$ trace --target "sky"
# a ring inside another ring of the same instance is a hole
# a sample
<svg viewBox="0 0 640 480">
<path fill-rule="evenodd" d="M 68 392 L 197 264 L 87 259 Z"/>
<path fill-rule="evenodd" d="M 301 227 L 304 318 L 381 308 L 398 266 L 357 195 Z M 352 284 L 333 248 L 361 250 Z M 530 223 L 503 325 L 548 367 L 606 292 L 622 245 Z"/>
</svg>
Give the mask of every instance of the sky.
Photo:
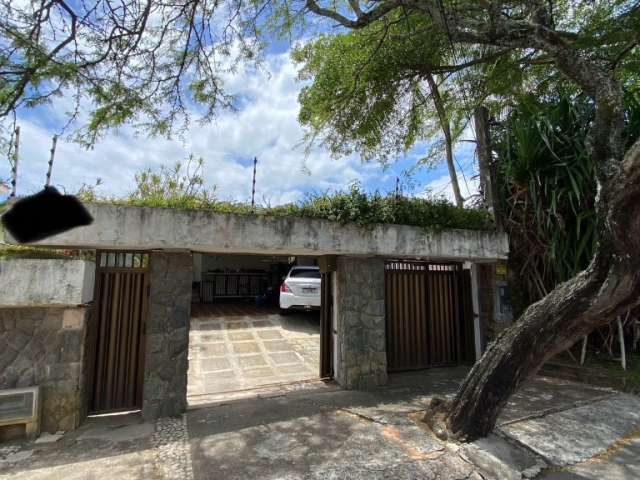
<svg viewBox="0 0 640 480">
<path fill-rule="evenodd" d="M 221 111 L 212 123 L 203 126 L 194 122 L 181 139 L 167 140 L 136 135 L 132 128 L 126 127 L 111 131 L 89 151 L 63 137 L 58 141 L 51 183 L 62 191 L 73 194 L 84 184 L 93 185 L 98 177 L 103 181 L 97 193 L 107 196 L 125 196 L 133 190 L 135 173 L 147 168 L 158 169 L 163 165 L 169 167 L 193 154 L 204 159 L 204 179 L 209 187 L 214 186 L 218 199 L 250 202 L 254 156 L 258 158 L 256 181 L 256 203 L 274 205 L 302 200 L 307 193 L 341 190 L 356 181 L 367 191 L 391 192 L 395 189 L 396 177 L 400 177 L 404 194 L 421 196 L 427 192 L 453 199 L 445 161 L 434 167 L 414 170 L 408 179 L 407 174 L 427 149 L 427 145 L 419 144 L 386 167 L 375 161 L 363 163 L 357 155 L 334 159 L 327 151 L 317 145 L 305 152 L 304 130 L 297 120 L 299 108 L 297 97 L 302 84 L 296 80 L 296 67 L 291 60 L 287 44 L 277 44 L 266 52 L 262 71 L 243 66 L 225 78 L 226 89 L 243 98 L 238 111 Z M 18 196 L 28 195 L 41 189 L 44 183 L 52 137 L 65 123 L 64 113 L 70 109 L 71 99 L 61 98 L 49 105 L 19 112 L 18 120 L 21 130 L 21 138 L 18 180 Z M 477 180 L 472 180 L 474 168 L 474 144 L 466 142 L 456 146 L 456 160 L 464 172 L 459 178 L 463 197 L 477 192 Z M 7 158 L 0 160 L 0 180 L 7 181 L 10 177 L 10 168 Z M 0 200 L 6 199 L 8 193 L 0 193 Z"/>
</svg>

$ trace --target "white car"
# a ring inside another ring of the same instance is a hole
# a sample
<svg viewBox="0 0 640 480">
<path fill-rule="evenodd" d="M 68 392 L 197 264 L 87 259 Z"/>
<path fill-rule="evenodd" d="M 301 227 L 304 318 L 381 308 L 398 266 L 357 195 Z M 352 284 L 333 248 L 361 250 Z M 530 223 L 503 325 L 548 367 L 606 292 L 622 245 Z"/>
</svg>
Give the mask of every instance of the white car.
<svg viewBox="0 0 640 480">
<path fill-rule="evenodd" d="M 280 289 L 279 302 L 280 309 L 285 312 L 295 309 L 306 309 L 319 308 L 321 304 L 321 297 L 320 293 L 321 285 L 321 277 L 319 267 L 315 266 L 295 266 L 290 270 L 282 284 Z"/>
</svg>

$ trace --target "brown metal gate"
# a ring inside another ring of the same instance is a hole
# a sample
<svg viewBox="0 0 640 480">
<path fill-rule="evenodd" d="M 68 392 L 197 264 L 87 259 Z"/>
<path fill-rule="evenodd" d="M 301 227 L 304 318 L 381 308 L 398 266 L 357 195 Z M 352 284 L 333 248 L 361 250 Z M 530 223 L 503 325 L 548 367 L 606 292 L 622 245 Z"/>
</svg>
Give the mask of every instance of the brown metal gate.
<svg viewBox="0 0 640 480">
<path fill-rule="evenodd" d="M 103 413 L 141 408 L 142 398 L 145 326 L 148 298 L 148 270 L 149 254 L 142 252 L 126 252 L 98 251 L 96 255 L 96 277 L 93 318 L 89 332 L 89 366 L 88 371 L 89 413 Z"/>
<path fill-rule="evenodd" d="M 388 371 L 397 371 L 458 364 L 473 361 L 473 316 L 471 304 L 470 276 L 468 271 L 463 270 L 461 264 L 437 264 L 421 262 L 391 261 L 385 264 L 385 294 L 387 353 Z"/>
</svg>

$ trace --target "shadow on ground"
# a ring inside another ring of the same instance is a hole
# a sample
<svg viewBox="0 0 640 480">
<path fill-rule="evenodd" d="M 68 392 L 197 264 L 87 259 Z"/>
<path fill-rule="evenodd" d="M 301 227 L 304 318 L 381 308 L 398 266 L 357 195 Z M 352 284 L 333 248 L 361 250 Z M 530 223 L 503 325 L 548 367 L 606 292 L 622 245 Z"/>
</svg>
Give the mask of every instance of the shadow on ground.
<svg viewBox="0 0 640 480">
<path fill-rule="evenodd" d="M 159 435 L 157 426 L 130 419 L 117 424 L 91 422 L 54 444 L 22 448 L 28 455 L 12 463 L 0 462 L 0 477 L 15 479 L 63 478 L 67 480 L 109 478 L 128 479 L 182 478 L 211 479 L 324 479 L 443 478 L 452 479 L 511 478 L 512 471 L 485 452 L 498 453 L 508 460 L 519 456 L 510 451 L 521 442 L 528 445 L 524 454 L 523 468 L 548 460 L 558 450 L 564 450 L 576 464 L 561 471 L 548 471 L 545 478 L 638 478 L 638 444 L 633 436 L 607 451 L 629 427 L 640 428 L 640 399 L 598 388 L 540 377 L 526 385 L 511 399 L 499 421 L 499 430 L 505 434 L 509 442 L 494 436 L 481 443 L 465 446 L 441 443 L 417 421 L 433 395 L 452 396 L 467 370 L 463 368 L 446 368 L 391 376 L 388 387 L 369 391 L 317 390 L 237 400 L 189 411 L 185 423 L 179 418 Z M 619 421 L 611 423 L 606 417 L 598 418 L 595 412 L 617 410 Z M 591 432 L 586 436 L 575 424 L 586 418 Z M 183 422 L 188 426 L 188 440 L 182 428 Z M 561 433 L 550 436 L 548 429 Z M 587 438 L 583 445 L 575 439 Z"/>
</svg>

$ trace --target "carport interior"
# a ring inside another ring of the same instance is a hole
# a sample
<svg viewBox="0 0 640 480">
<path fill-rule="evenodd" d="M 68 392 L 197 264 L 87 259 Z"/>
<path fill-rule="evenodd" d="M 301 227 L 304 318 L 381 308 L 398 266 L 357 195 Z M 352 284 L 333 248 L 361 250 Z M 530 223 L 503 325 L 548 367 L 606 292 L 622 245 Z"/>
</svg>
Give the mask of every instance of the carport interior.
<svg viewBox="0 0 640 480">
<path fill-rule="evenodd" d="M 261 388 L 319 379 L 320 331 L 320 316 L 318 311 L 297 311 L 281 315 L 278 306 L 279 288 L 289 269 L 295 265 L 314 265 L 315 259 L 278 256 L 193 254 L 193 288 L 189 340 L 189 365 L 187 391 L 187 402 L 192 406 L 244 394 L 259 393 Z"/>
</svg>

